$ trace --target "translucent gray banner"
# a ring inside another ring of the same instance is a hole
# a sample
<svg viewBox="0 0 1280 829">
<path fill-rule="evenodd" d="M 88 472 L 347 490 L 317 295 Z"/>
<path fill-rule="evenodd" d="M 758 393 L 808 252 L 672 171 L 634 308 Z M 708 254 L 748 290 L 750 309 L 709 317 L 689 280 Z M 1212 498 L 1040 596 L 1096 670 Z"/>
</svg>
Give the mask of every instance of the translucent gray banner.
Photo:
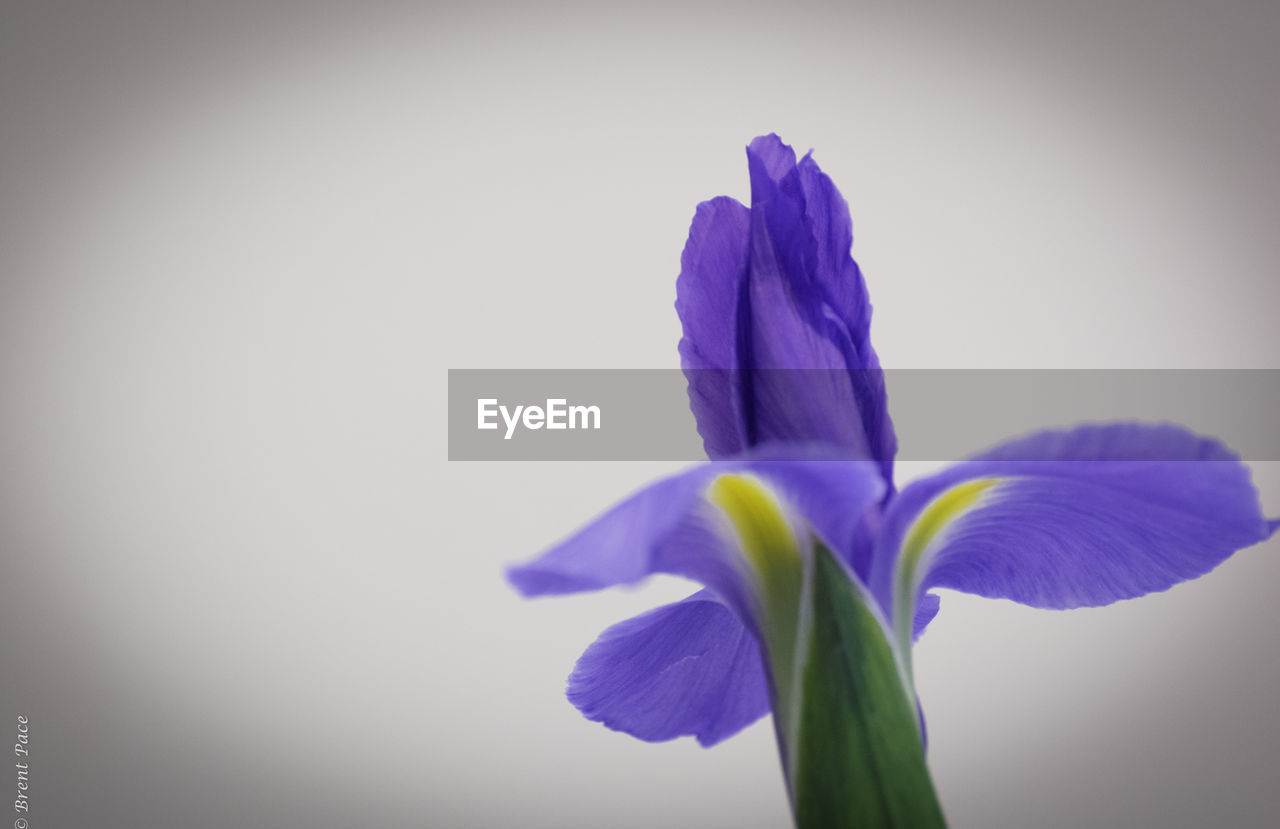
<svg viewBox="0 0 1280 829">
<path fill-rule="evenodd" d="M 816 409 L 822 417 L 859 417 L 854 406 L 831 410 L 844 391 L 884 382 L 898 441 L 898 460 L 947 461 L 962 459 L 1013 437 L 1048 428 L 1062 428 L 1085 422 L 1131 421 L 1180 424 L 1199 434 L 1218 438 L 1247 461 L 1280 460 L 1280 369 L 1154 370 L 901 370 L 876 372 L 819 371 L 703 372 L 693 378 L 700 385 L 725 390 L 738 419 L 751 420 L 761 387 L 768 387 L 774 406 L 792 407 L 808 419 Z M 702 460 L 706 455 L 689 405 L 689 378 L 680 370 L 482 370 L 449 370 L 449 459 L 454 461 L 517 460 Z"/>
</svg>

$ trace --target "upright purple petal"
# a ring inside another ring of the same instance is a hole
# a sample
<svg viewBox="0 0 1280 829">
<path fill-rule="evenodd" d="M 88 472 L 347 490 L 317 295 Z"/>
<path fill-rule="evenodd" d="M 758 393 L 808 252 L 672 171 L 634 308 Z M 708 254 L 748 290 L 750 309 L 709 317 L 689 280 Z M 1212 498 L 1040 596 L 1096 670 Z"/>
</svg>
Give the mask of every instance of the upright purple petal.
<svg viewBox="0 0 1280 829">
<path fill-rule="evenodd" d="M 794 150 L 773 133 L 754 138 L 747 148 L 749 158 L 759 165 L 759 177 L 753 169 L 751 178 L 752 196 L 753 202 L 762 197 L 757 187 L 767 181 L 778 184 L 788 177 L 796 168 L 796 156 Z"/>
<path fill-rule="evenodd" d="M 747 152 L 752 185 L 750 257 L 746 292 L 739 306 L 739 366 L 746 372 L 744 409 L 748 438 L 753 443 L 817 440 L 852 449 L 857 456 L 872 458 L 871 448 L 861 424 L 847 359 L 847 337 L 825 303 L 814 266 L 817 244 L 804 214 L 805 204 L 794 162 L 781 179 L 775 179 L 767 151 L 776 141 L 757 140 Z"/>
<path fill-rule="evenodd" d="M 608 628 L 582 655 L 569 678 L 568 698 L 587 718 L 651 742 L 693 734 L 703 746 L 711 746 L 735 734 L 770 711 L 769 688 L 757 642 L 734 614 L 704 590 L 680 602 L 666 605 Z"/>
<path fill-rule="evenodd" d="M 842 447 L 848 456 L 875 459 L 890 482 L 896 440 L 888 414 L 882 372 L 869 338 L 871 309 L 862 275 L 850 254 L 852 235 L 847 204 L 809 155 L 797 164 L 794 152 L 774 134 L 754 139 L 747 151 L 752 197 L 750 210 L 727 198 L 700 205 L 683 255 L 677 305 L 685 331 L 681 344 L 682 364 L 689 378 L 691 403 L 710 458 L 724 457 L 746 447 L 779 442 L 825 443 Z"/>
<path fill-rule="evenodd" d="M 815 241 L 813 268 L 825 302 L 832 309 L 831 324 L 839 329 L 832 336 L 845 349 L 860 420 L 873 458 L 881 461 L 887 480 L 892 481 L 892 463 L 897 447 L 896 436 L 888 409 L 884 380 L 879 361 L 870 339 L 872 308 L 865 282 L 859 267 L 850 254 L 853 238 L 848 205 L 828 176 L 822 172 L 809 154 L 798 165 L 799 178 L 805 201 L 805 217 Z"/>
<path fill-rule="evenodd" d="M 1235 551 L 1266 539 L 1274 529 L 1264 518 L 1247 468 L 1222 444 L 1175 426 L 1125 423 L 1043 432 L 1005 444 L 904 489 L 889 508 L 872 567 L 872 588 L 886 607 L 903 599 L 903 574 L 914 569 L 914 593 L 933 587 L 946 587 L 989 597 L 1007 598 L 1036 607 L 1061 608 L 1102 605 L 1160 590 L 1207 573 Z M 895 618 L 900 619 L 907 608 L 895 607 Z"/>
<path fill-rule="evenodd" d="M 699 204 L 682 258 L 682 270 L 677 282 L 676 308 L 683 325 L 683 335 L 678 347 L 686 376 L 691 407 L 708 456 L 715 459 L 733 456 L 748 448 L 737 374 L 738 303 L 747 275 L 750 213 L 746 207 L 731 198 L 721 197 Z"/>
</svg>

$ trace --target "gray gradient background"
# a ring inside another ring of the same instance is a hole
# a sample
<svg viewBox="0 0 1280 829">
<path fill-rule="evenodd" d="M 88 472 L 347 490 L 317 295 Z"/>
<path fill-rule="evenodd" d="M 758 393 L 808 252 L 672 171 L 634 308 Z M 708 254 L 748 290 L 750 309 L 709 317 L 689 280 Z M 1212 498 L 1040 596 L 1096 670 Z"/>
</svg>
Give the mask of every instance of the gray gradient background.
<svg viewBox="0 0 1280 829">
<path fill-rule="evenodd" d="M 32 718 L 32 827 L 779 826 L 788 818 L 768 724 L 715 748 L 643 744 L 582 720 L 560 694 L 573 658 L 606 624 L 684 592 L 680 584 L 536 603 L 520 602 L 498 577 L 502 563 L 533 552 L 673 463 L 449 464 L 446 460 L 446 368 L 675 366 L 674 271 L 695 202 L 718 193 L 747 194 L 742 144 L 764 130 L 813 148 L 850 200 L 882 358 L 892 367 L 1280 367 L 1280 164 L 1280 6 L 1270 2 L 982 2 L 638 7 L 349 3 L 2 3 L 0 14 L 0 745 L 22 712 Z M 1273 826 L 1280 801 L 1280 662 L 1276 661 L 1278 548 L 1276 541 L 1241 553 L 1209 576 L 1161 595 L 1097 610 L 1053 614 L 951 594 L 916 654 L 937 783 L 954 827 Z M 1280 515 L 1280 463 L 1254 466 L 1266 509 Z M 0 773 L 0 806 L 16 788 L 12 773 Z"/>
</svg>

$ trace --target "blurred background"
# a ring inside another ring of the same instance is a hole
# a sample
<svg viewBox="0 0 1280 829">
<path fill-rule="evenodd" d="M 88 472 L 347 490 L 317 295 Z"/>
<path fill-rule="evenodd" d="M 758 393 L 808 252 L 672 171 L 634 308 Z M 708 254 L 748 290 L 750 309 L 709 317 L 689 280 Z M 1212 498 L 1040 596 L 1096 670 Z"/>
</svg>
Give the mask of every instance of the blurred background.
<svg viewBox="0 0 1280 829">
<path fill-rule="evenodd" d="M 522 602 L 501 580 L 501 566 L 535 553 L 673 463 L 449 463 L 446 459 L 447 368 L 675 368 L 674 275 L 695 204 L 717 194 L 748 196 L 744 144 L 769 130 L 815 156 L 849 199 L 882 362 L 890 368 L 1280 368 L 1280 165 L 1280 5 L 1242 0 L 1173 0 L 647 4 L 5 2 L 0 2 L 0 745 L 30 718 L 30 827 L 424 826 L 509 827 L 781 826 L 790 820 L 768 721 L 709 751 L 686 740 L 651 746 L 583 720 L 562 696 L 571 663 L 604 626 L 688 591 L 679 582 L 543 602 Z M 1280 662 L 1274 660 L 1280 547 L 1274 539 L 1167 593 L 1096 610 L 1054 613 L 951 594 L 915 653 L 936 781 L 953 827 L 1271 826 L 1280 803 Z M 1280 463 L 1253 464 L 1266 512 L 1280 515 Z M 16 778 L 0 774 L 0 803 L 16 795 Z M 933 467 L 903 464 L 900 482 Z"/>
</svg>

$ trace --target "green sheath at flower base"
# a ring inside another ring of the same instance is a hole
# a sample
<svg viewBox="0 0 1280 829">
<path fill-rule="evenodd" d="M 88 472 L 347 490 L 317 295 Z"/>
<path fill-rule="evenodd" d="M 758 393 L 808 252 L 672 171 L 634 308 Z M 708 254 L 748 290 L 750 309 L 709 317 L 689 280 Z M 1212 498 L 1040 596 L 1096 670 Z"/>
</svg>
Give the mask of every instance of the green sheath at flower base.
<svg viewBox="0 0 1280 829">
<path fill-rule="evenodd" d="M 754 576 L 759 602 L 759 623 L 775 701 L 775 725 L 797 822 L 801 829 L 835 827 L 936 827 L 945 825 L 925 765 L 915 706 L 906 681 L 905 667 L 870 598 L 806 528 L 798 531 L 768 487 L 748 476 L 725 475 L 716 479 L 708 490 L 709 500 L 723 511 L 732 524 L 742 556 Z"/>
<path fill-rule="evenodd" d="M 890 638 L 868 595 L 853 582 L 827 549 L 819 544 L 814 554 L 810 635 L 801 691 L 801 711 L 792 797 L 799 829 L 869 829 L 873 827 L 911 827 L 917 829 L 946 826 L 925 762 L 915 705 L 905 683 L 902 666 Z"/>
</svg>

